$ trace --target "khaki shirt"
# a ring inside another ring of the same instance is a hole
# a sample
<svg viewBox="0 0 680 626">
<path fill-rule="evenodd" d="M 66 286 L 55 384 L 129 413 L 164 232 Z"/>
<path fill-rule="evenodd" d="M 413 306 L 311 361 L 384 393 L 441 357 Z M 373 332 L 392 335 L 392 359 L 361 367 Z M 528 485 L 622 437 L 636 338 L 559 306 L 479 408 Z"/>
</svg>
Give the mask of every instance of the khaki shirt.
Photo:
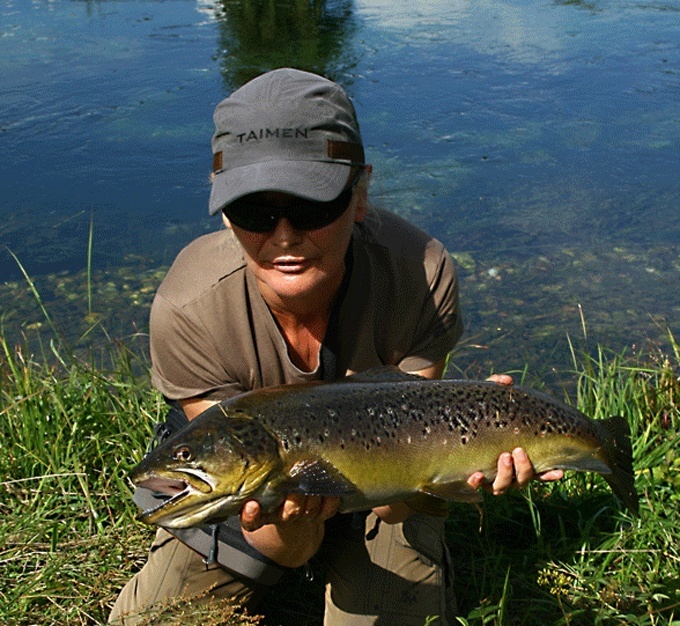
<svg viewBox="0 0 680 626">
<path fill-rule="evenodd" d="M 181 251 L 158 290 L 151 310 L 150 333 L 153 384 L 169 399 L 203 398 L 221 400 L 251 389 L 320 379 L 320 371 L 303 372 L 290 361 L 285 341 L 244 260 L 240 245 L 229 228 L 198 238 Z M 457 278 L 452 260 L 442 244 L 396 215 L 372 209 L 364 223 L 356 224 L 350 246 L 353 257 L 352 270 L 344 297 L 339 304 L 336 349 L 337 371 L 351 373 L 382 365 L 396 365 L 407 372 L 423 369 L 446 357 L 462 333 Z"/>
</svg>

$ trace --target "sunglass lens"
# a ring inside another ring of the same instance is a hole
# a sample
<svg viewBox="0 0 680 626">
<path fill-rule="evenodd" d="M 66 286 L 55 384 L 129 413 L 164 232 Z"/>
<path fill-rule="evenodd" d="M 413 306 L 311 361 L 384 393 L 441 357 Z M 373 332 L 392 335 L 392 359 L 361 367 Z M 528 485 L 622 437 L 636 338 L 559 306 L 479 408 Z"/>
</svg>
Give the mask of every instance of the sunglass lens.
<svg viewBox="0 0 680 626">
<path fill-rule="evenodd" d="M 284 212 L 293 227 L 299 230 L 313 230 L 325 227 L 337 220 L 348 208 L 352 197 L 352 188 L 347 188 L 335 199 L 328 202 L 316 202 L 308 201 L 289 208 Z"/>
<path fill-rule="evenodd" d="M 225 216 L 235 225 L 251 232 L 270 232 L 275 228 L 280 216 L 279 214 L 267 207 L 258 206 L 248 203 L 235 202 L 224 209 Z"/>
<path fill-rule="evenodd" d="M 293 205 L 284 208 L 266 206 L 243 200 L 235 201 L 223 209 L 225 216 L 236 226 L 252 232 L 264 233 L 274 230 L 280 218 L 285 217 L 296 230 L 315 230 L 329 225 L 341 216 L 350 204 L 353 188 L 347 188 L 335 199 L 329 202 L 317 202 L 305 200 L 299 200 Z"/>
</svg>

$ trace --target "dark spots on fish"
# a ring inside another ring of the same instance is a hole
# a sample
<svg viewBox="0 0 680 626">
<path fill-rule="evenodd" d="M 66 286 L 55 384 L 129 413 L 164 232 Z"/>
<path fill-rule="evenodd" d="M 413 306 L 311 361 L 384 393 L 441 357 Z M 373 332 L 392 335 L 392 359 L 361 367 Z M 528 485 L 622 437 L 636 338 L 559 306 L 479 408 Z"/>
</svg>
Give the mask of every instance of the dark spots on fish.
<svg viewBox="0 0 680 626">
<path fill-rule="evenodd" d="M 259 439 L 257 443 L 256 448 L 258 456 L 262 456 L 266 454 L 269 449 L 269 446 L 268 446 L 266 441 L 262 439 Z"/>
<path fill-rule="evenodd" d="M 324 429 L 323 433 L 319 433 L 317 437 L 320 444 L 323 444 L 326 440 L 326 439 L 330 437 L 330 431 L 327 427 L 326 429 Z"/>
<path fill-rule="evenodd" d="M 581 436 L 589 429 L 571 408 L 551 403 L 539 394 L 527 393 L 520 388 L 504 389 L 500 385 L 464 384 L 458 387 L 434 383 L 424 386 L 419 383 L 409 386 L 362 390 L 338 386 L 337 395 L 330 397 L 315 393 L 307 395 L 296 405 L 293 419 L 285 422 L 271 406 L 262 419 L 273 425 L 279 437 L 281 449 L 288 452 L 306 447 L 327 446 L 339 450 L 372 450 L 429 441 L 472 447 L 480 437 L 507 435 L 511 437 L 532 436 L 543 438 L 559 435 Z M 282 413 L 291 413 L 291 403 L 284 400 Z"/>
</svg>

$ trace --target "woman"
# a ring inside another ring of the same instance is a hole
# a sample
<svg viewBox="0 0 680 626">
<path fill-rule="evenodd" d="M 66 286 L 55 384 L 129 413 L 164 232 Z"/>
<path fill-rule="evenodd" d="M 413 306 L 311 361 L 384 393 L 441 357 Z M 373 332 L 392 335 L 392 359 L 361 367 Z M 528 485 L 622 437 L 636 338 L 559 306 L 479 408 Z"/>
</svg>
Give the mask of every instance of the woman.
<svg viewBox="0 0 680 626">
<path fill-rule="evenodd" d="M 200 238 L 181 252 L 159 289 L 151 313 L 152 382 L 175 405 L 174 414 L 190 420 L 215 403 L 250 389 L 322 379 L 330 380 L 386 364 L 429 378 L 442 377 L 447 356 L 462 333 L 457 281 L 450 256 L 439 242 L 392 214 L 368 208 L 367 187 L 372 169 L 366 162 L 355 110 L 342 88 L 319 75 L 282 68 L 253 79 L 218 105 L 215 114 L 214 175 L 209 212 L 222 212 L 226 229 Z M 338 499 L 290 494 L 276 513 L 264 515 L 256 501 L 246 502 L 238 519 L 212 530 L 219 563 L 205 564 L 207 532 L 158 532 L 147 564 L 122 591 L 110 619 L 133 625 L 140 610 L 162 600 L 183 595 L 200 603 L 233 596 L 252 606 L 285 569 L 303 566 L 321 547 L 328 574 L 325 624 L 360 625 L 382 623 L 421 625 L 428 616 L 438 615 L 441 624 L 450 623 L 455 611 L 448 551 L 443 538 L 443 519 L 414 512 L 404 502 L 381 507 L 363 516 L 336 516 Z M 523 450 L 510 450 L 499 458 L 497 475 L 488 489 L 500 494 L 512 485 L 523 486 L 533 477 L 532 465 Z M 468 481 L 475 489 L 485 484 L 484 475 L 474 474 Z M 540 478 L 558 479 L 562 472 L 552 472 Z"/>
</svg>

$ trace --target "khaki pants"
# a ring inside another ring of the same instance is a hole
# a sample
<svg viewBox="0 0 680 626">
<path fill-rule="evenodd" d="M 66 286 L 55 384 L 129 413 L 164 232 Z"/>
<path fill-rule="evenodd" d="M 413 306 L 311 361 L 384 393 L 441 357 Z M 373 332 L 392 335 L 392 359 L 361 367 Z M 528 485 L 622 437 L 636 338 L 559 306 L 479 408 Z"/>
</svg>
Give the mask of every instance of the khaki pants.
<svg viewBox="0 0 680 626">
<path fill-rule="evenodd" d="M 419 514 L 414 515 L 402 524 L 388 525 L 380 522 L 374 514 L 367 516 L 364 539 L 335 538 L 332 533 L 327 533 L 321 553 L 327 569 L 327 577 L 324 626 L 366 626 L 371 625 L 422 626 L 427 617 L 438 616 L 437 626 L 452 624 L 456 608 L 451 583 L 451 570 L 443 533 L 444 520 Z M 251 609 L 266 592 L 266 588 L 252 585 L 251 581 L 237 579 L 219 565 L 207 567 L 200 556 L 161 528 L 153 543 L 147 563 L 123 589 L 114 606 L 109 621 L 126 626 L 137 624 L 144 609 L 164 600 L 180 597 L 192 598 L 204 594 L 193 602 L 204 603 L 218 599 L 235 598 Z"/>
</svg>

